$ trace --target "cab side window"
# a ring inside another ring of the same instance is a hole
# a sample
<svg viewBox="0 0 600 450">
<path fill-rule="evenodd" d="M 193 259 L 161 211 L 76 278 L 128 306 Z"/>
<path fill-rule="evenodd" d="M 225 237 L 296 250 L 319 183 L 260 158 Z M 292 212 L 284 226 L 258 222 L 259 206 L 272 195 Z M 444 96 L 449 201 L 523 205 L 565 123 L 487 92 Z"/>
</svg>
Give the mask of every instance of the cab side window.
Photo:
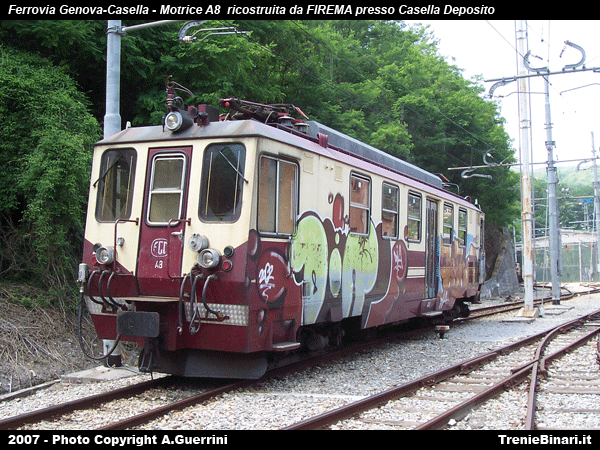
<svg viewBox="0 0 600 450">
<path fill-rule="evenodd" d="M 298 165 L 293 162 L 264 155 L 259 158 L 258 214 L 258 230 L 263 233 L 272 234 L 290 235 L 294 233 L 298 209 Z"/>
</svg>

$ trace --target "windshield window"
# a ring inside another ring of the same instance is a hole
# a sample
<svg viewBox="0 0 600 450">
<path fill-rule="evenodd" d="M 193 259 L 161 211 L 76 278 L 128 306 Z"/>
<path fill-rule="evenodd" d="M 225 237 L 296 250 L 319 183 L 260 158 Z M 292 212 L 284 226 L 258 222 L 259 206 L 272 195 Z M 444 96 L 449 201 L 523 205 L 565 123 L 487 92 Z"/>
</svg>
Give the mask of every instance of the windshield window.
<svg viewBox="0 0 600 450">
<path fill-rule="evenodd" d="M 92 185 L 98 189 L 96 208 L 96 220 L 102 222 L 113 222 L 118 219 L 130 219 L 136 162 L 136 153 L 134 149 L 120 149 L 118 150 L 108 150 L 103 154 L 101 159 L 100 176 Z"/>
<path fill-rule="evenodd" d="M 241 209 L 241 201 L 243 185 L 245 181 L 244 177 L 245 157 L 245 147 L 241 144 L 223 143 L 225 144 L 212 144 L 207 147 L 204 153 L 199 212 L 200 218 L 205 221 L 218 222 L 232 222 L 238 220 Z"/>
</svg>

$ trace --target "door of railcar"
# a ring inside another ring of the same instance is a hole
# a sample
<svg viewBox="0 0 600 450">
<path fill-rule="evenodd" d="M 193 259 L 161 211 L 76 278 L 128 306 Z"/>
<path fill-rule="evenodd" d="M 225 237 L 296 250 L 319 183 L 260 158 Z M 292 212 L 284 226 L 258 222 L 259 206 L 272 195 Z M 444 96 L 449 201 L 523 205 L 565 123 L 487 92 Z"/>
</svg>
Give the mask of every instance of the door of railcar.
<svg viewBox="0 0 600 450">
<path fill-rule="evenodd" d="M 486 259 L 485 244 L 485 222 L 484 217 L 480 217 L 479 244 L 479 274 L 478 280 L 479 284 L 483 284 L 486 278 L 486 264 L 485 257 Z"/>
<path fill-rule="evenodd" d="M 143 218 L 141 225 L 137 275 L 141 295 L 176 296 L 174 288 L 180 285 L 175 281 L 181 274 L 181 270 L 187 209 L 187 197 L 191 147 L 150 149 L 147 173 Z M 163 282 L 170 279 L 172 283 Z"/>
<path fill-rule="evenodd" d="M 425 286 L 425 298 L 433 298 L 437 295 L 439 275 L 439 259 L 438 234 L 438 202 L 427 198 L 426 205 L 426 263 Z"/>
</svg>

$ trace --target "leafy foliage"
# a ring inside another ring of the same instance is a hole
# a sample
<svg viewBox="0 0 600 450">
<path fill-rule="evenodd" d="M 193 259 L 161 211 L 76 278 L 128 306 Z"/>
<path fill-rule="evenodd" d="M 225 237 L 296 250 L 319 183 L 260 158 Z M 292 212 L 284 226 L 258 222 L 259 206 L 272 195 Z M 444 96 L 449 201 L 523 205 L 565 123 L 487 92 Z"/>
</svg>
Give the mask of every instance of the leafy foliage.
<svg viewBox="0 0 600 450">
<path fill-rule="evenodd" d="M 74 263 L 78 258 L 86 207 L 92 144 L 99 136 L 97 122 L 87 110 L 88 104 L 71 79 L 59 68 L 55 67 L 39 57 L 0 47 L 0 115 L 6 125 L 0 128 L 0 195 L 5 201 L 0 204 L 1 236 L 0 267 L 6 275 L 37 279 L 47 284 L 68 285 L 72 278 Z"/>
<path fill-rule="evenodd" d="M 477 80 L 465 80 L 457 67 L 448 64 L 438 53 L 435 38 L 426 28 L 412 27 L 397 21 L 207 21 L 202 27 L 234 26 L 250 34 L 214 36 L 189 44 L 179 44 L 177 36 L 181 23 L 133 32 L 122 39 L 121 90 L 121 117 L 135 126 L 156 125 L 165 113 L 165 79 L 169 76 L 195 93 L 189 98 L 183 94 L 186 104 L 218 104 L 218 98 L 234 96 L 264 103 L 294 103 L 312 118 L 435 173 L 444 173 L 460 190 L 459 194 L 478 199 L 490 222 L 502 227 L 519 217 L 519 175 L 507 168 L 496 167 L 480 171 L 493 176 L 493 180 L 482 178 L 461 179 L 460 171 L 448 171 L 449 167 L 481 165 L 484 153 L 494 162 L 514 162 L 513 150 L 496 105 L 482 98 L 483 88 Z M 18 266 L 46 274 L 58 247 L 64 250 L 68 260 L 79 238 L 84 217 L 89 168 L 89 146 L 98 136 L 97 124 L 87 111 L 101 121 L 104 114 L 106 23 L 99 21 L 3 21 L 0 25 L 0 42 L 4 44 L 0 66 L 0 111 L 3 121 L 0 161 L 0 187 L 2 223 L 0 237 L 19 236 L 21 244 L 32 242 L 29 253 L 35 262 Z M 15 273 L 15 265 L 2 255 L 1 271 Z"/>
</svg>

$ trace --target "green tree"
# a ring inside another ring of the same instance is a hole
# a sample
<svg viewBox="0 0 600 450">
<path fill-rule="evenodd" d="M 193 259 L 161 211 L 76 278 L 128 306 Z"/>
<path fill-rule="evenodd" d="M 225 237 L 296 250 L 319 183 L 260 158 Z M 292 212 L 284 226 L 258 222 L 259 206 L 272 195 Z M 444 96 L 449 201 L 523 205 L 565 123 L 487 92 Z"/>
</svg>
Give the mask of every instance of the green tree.
<svg viewBox="0 0 600 450">
<path fill-rule="evenodd" d="M 493 175 L 493 180 L 478 178 L 462 179 L 459 172 L 448 172 L 449 167 L 483 164 L 483 155 L 489 153 L 493 162 L 514 162 L 514 153 L 496 105 L 482 99 L 483 87 L 475 81 L 465 80 L 458 68 L 449 64 L 438 54 L 435 39 L 425 28 L 406 28 L 403 23 L 387 21 L 305 21 L 287 23 L 286 32 L 264 34 L 277 53 L 278 59 L 288 62 L 279 78 L 294 79 L 295 90 L 286 96 L 307 110 L 314 118 L 434 173 L 444 172 L 450 181 L 459 185 L 461 195 L 468 195 L 480 202 L 489 219 L 501 226 L 511 223 L 518 214 L 519 176 L 508 168 L 497 167 L 478 172 Z"/>
<path fill-rule="evenodd" d="M 411 27 L 399 21 L 303 21 L 207 21 L 202 27 L 234 26 L 250 35 L 215 36 L 190 44 L 180 44 L 176 36 L 181 24 L 138 31 L 122 38 L 121 91 L 121 118 L 137 126 L 158 124 L 165 113 L 165 80 L 169 75 L 194 93 L 191 97 L 181 94 L 187 104 L 206 103 L 216 105 L 219 98 L 233 96 L 264 103 L 292 102 L 312 118 L 435 173 L 443 173 L 460 188 L 460 194 L 478 200 L 490 222 L 502 227 L 519 218 L 519 174 L 507 168 L 495 167 L 477 172 L 492 175 L 493 179 L 476 178 L 462 179 L 459 171 L 448 171 L 448 167 L 482 165 L 484 153 L 492 162 L 514 162 L 514 151 L 495 103 L 484 100 L 481 80 L 465 80 L 459 68 L 447 63 L 438 53 L 436 39 L 427 28 Z M 22 243 L 28 242 L 42 273 L 47 273 L 52 244 L 77 241 L 84 218 L 90 154 L 85 149 L 97 136 L 97 126 L 85 112 L 88 108 L 99 122 L 104 116 L 106 21 L 3 21 L 0 25 L 0 42 L 16 51 L 3 50 L 5 57 L 1 77 L 0 110 L 5 123 L 0 158 L 0 193 L 5 201 L 1 207 L 3 230 L 12 229 Z M 53 233 L 59 216 L 61 220 L 63 231 Z M 6 273 L 9 259 L 3 256 L 1 270 Z M 31 269 L 35 264 L 21 264 L 19 270 Z M 13 76 L 19 69 L 25 78 Z M 59 202 L 68 196 L 72 203 Z M 71 160 L 74 167 L 64 165 Z M 27 241 L 28 232 L 34 239 Z"/>
<path fill-rule="evenodd" d="M 4 201 L 0 205 L 0 267 L 5 276 L 22 277 L 40 281 L 48 286 L 64 287 L 70 285 L 80 253 L 89 184 L 91 144 L 99 138 L 99 125 L 87 110 L 88 103 L 69 76 L 43 58 L 0 46 L 0 115 L 3 119 L 3 125 L 0 129 L 0 196 Z"/>
</svg>

